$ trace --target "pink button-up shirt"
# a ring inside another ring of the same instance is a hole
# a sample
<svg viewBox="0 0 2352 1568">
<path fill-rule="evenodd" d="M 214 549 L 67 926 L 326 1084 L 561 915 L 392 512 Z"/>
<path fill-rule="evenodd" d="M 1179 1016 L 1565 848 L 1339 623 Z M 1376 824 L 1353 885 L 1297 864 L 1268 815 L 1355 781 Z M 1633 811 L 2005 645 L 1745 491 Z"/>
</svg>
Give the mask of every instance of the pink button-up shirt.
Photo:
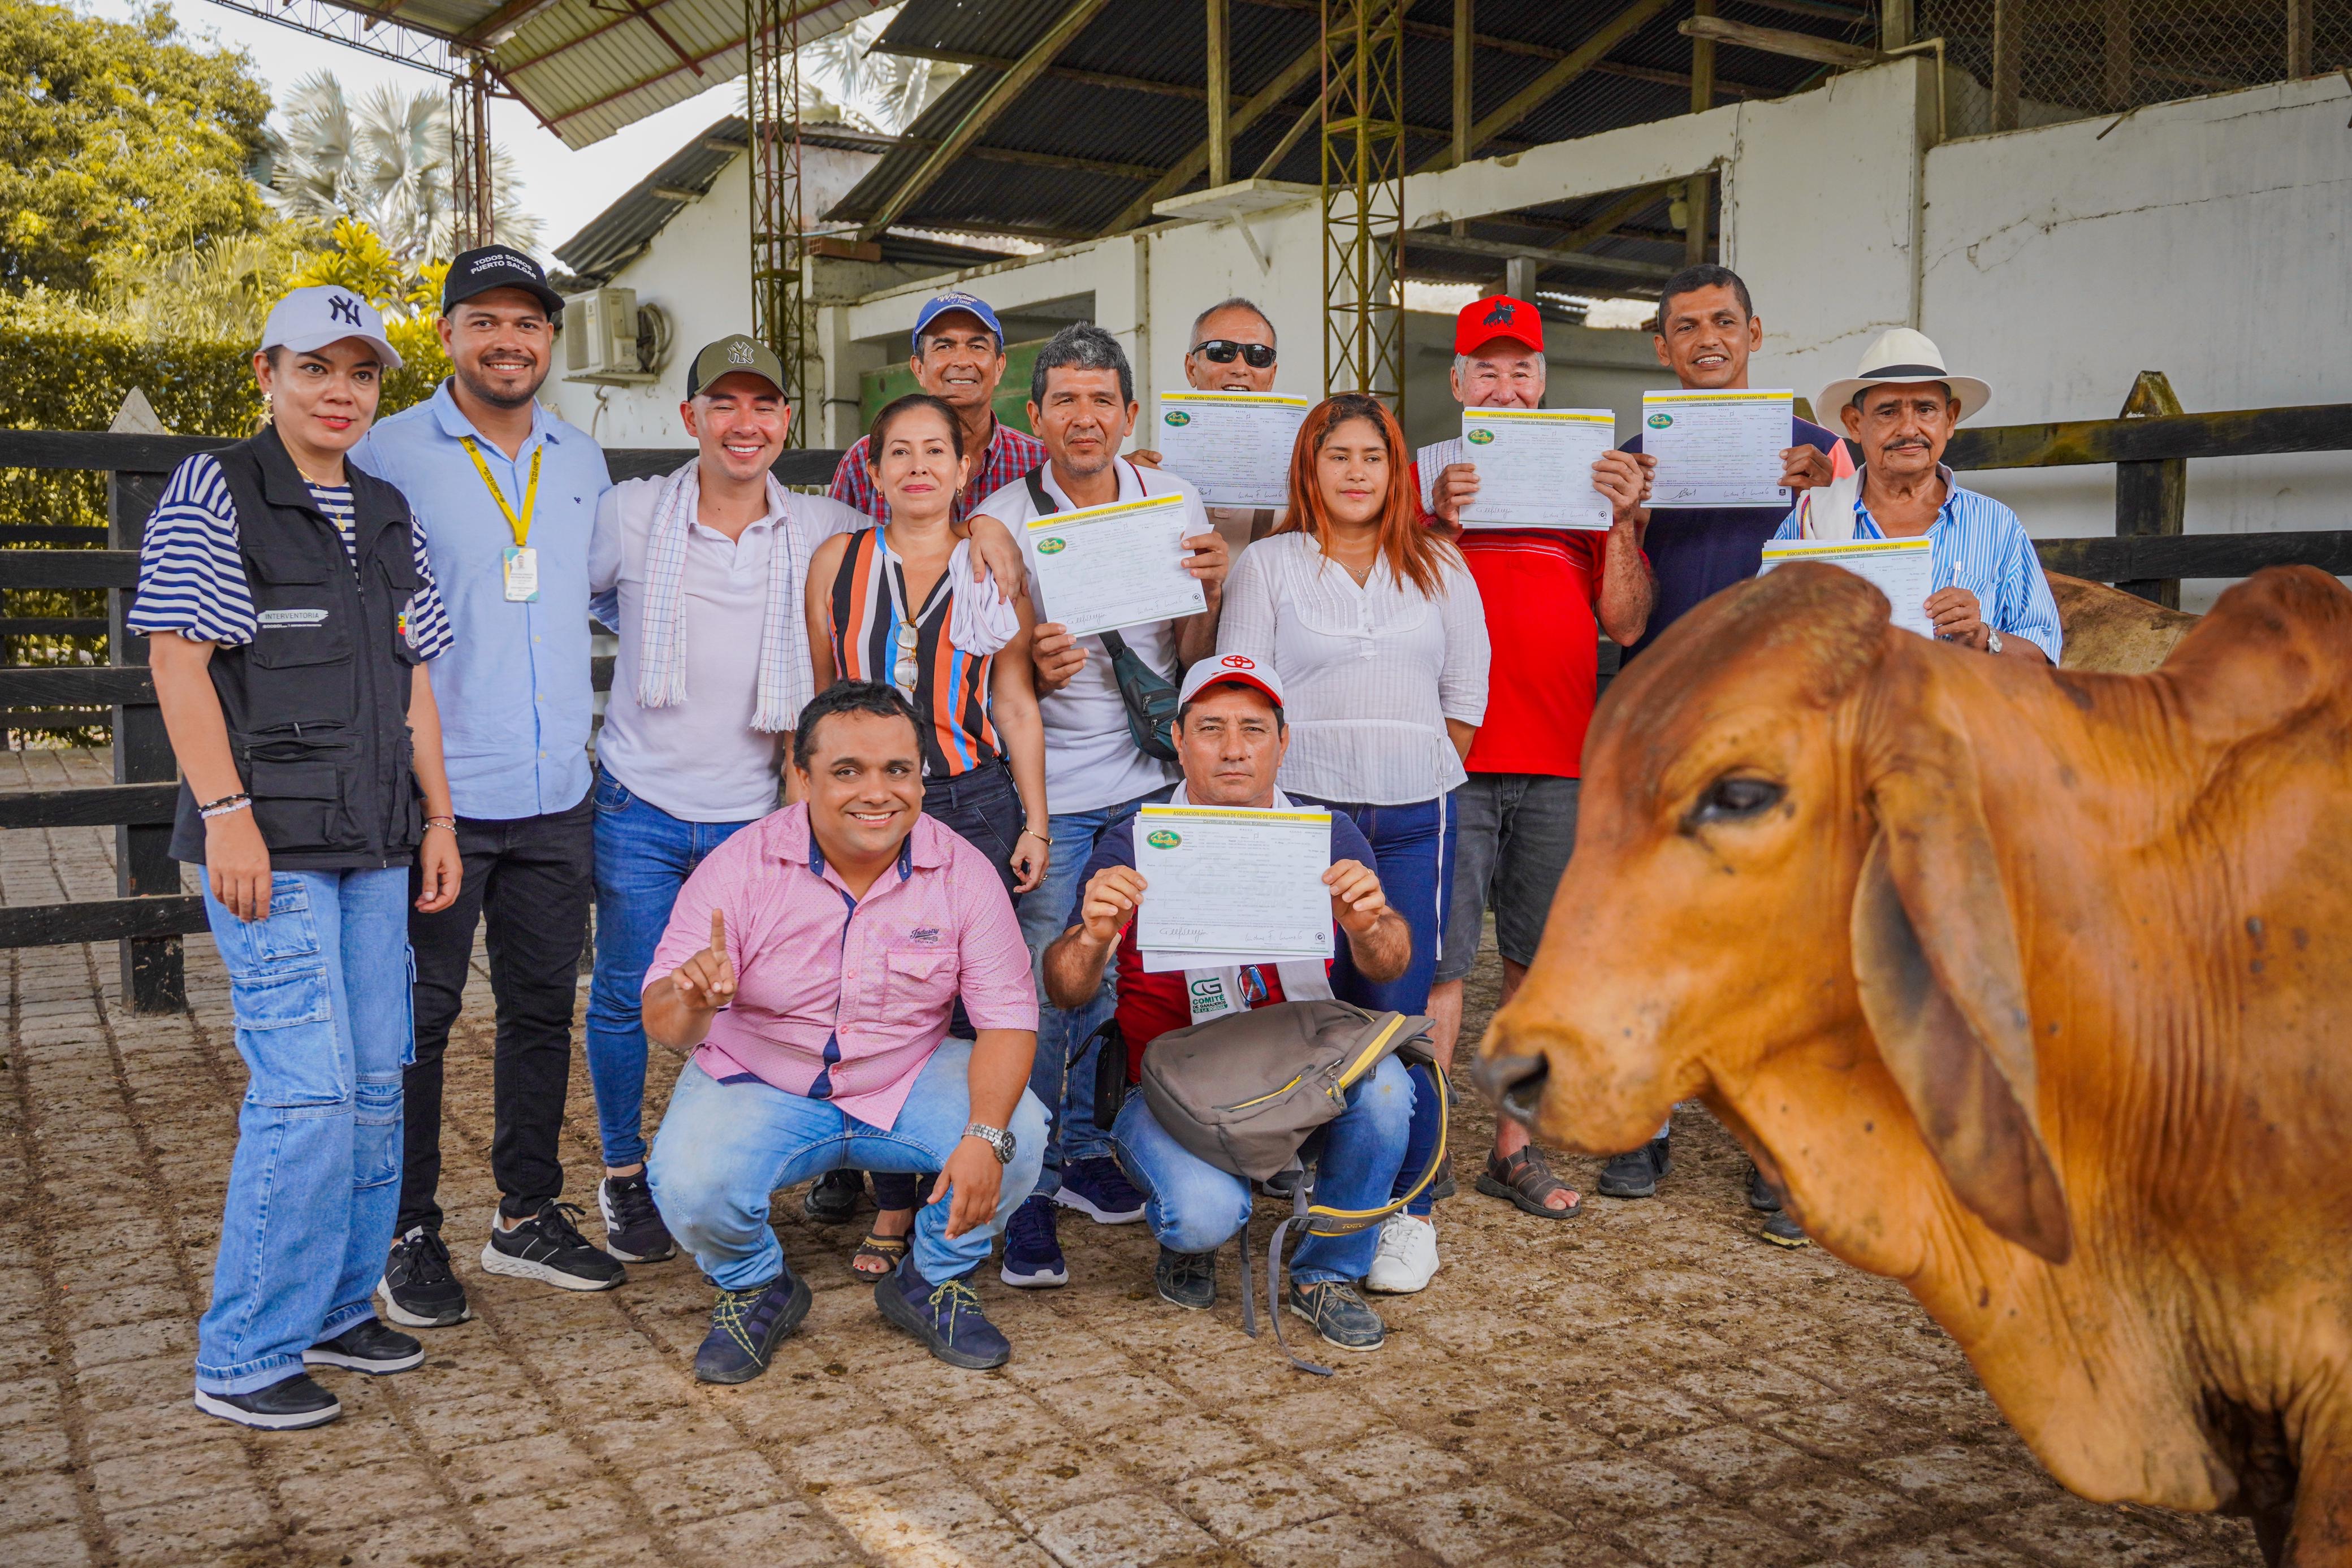
<svg viewBox="0 0 2352 1568">
<path fill-rule="evenodd" d="M 1013 910 L 992 865 L 978 849 L 927 816 L 918 818 L 895 865 L 874 882 L 862 901 L 854 898 L 812 838 L 805 804 L 793 804 L 736 833 L 706 858 L 685 883 L 647 974 L 647 984 L 666 977 L 709 942 L 710 911 L 720 908 L 739 986 L 731 1006 L 717 1014 L 694 1061 L 716 1080 L 749 1073 L 785 1092 L 832 1101 L 848 1114 L 877 1127 L 890 1128 L 917 1076 L 947 1033 L 952 1005 L 960 994 L 974 1030 L 1036 1030 L 1038 1012 L 1029 958 Z"/>
</svg>

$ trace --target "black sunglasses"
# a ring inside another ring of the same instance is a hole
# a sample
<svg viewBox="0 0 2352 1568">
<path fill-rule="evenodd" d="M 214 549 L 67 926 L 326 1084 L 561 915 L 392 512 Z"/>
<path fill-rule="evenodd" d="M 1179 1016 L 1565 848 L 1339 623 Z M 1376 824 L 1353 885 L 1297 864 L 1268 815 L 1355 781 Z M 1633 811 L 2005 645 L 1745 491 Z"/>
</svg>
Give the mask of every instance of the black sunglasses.
<svg viewBox="0 0 2352 1568">
<path fill-rule="evenodd" d="M 1265 369 L 1276 363 L 1276 350 L 1270 345 L 1239 343 L 1226 340 L 1205 340 L 1194 345 L 1192 352 L 1202 354 L 1214 363 L 1231 363 L 1238 355 L 1253 369 Z"/>
</svg>

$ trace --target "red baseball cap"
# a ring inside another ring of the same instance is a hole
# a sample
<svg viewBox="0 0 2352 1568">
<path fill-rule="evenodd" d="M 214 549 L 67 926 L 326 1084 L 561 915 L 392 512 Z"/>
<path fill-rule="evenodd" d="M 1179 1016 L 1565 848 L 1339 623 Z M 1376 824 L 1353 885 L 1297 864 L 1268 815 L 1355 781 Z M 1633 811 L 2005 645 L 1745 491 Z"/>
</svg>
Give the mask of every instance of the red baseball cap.
<svg viewBox="0 0 2352 1568">
<path fill-rule="evenodd" d="M 1539 353 L 1544 350 L 1540 314 L 1534 305 L 1504 295 L 1475 300 L 1458 312 L 1454 350 L 1458 354 L 1474 354 L 1498 338 L 1507 338 Z"/>
<path fill-rule="evenodd" d="M 1179 706 L 1190 703 L 1201 692 L 1211 685 L 1228 683 L 1247 685 L 1263 693 L 1278 709 L 1285 706 L 1280 680 L 1272 665 L 1242 653 L 1231 653 L 1202 659 L 1191 665 L 1180 688 Z"/>
</svg>

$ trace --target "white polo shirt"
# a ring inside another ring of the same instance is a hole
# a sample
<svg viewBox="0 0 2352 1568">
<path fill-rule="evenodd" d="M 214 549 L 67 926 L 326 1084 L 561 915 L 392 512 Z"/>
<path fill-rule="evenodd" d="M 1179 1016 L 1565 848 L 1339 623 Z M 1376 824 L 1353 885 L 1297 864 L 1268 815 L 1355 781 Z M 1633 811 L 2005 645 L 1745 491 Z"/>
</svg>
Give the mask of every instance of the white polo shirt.
<svg viewBox="0 0 2352 1568">
<path fill-rule="evenodd" d="M 1076 640 L 1087 655 L 1084 666 L 1063 689 L 1039 698 L 1045 739 L 1046 793 L 1049 811 L 1055 815 L 1100 810 L 1155 792 L 1175 782 L 1179 770 L 1137 750 L 1101 638 L 1090 635 Z M 1192 486 L 1177 475 L 1140 467 L 1122 458 L 1116 461 L 1120 502 L 1174 493 L 1186 497 L 1193 520 L 1187 538 L 1213 531 Z M 1127 628 L 1120 634 L 1130 650 L 1162 674 L 1177 680 L 1174 622 Z M 1004 486 L 974 508 L 1003 524 L 1028 550 L 1026 526 L 1037 514 L 1025 481 Z M 1046 491 L 1061 510 L 1076 509 L 1054 478 L 1050 462 L 1040 474 Z M 1034 558 L 1029 555 L 1028 587 L 1033 601 L 1040 597 Z"/>
<path fill-rule="evenodd" d="M 798 552 L 795 587 L 804 589 L 810 555 L 826 538 L 869 525 L 865 515 L 831 499 L 794 494 L 733 539 L 697 521 L 690 528 L 680 586 L 679 617 L 684 646 L 687 700 L 647 710 L 637 700 L 647 538 L 665 476 L 621 483 L 604 493 L 598 508 L 588 562 L 592 595 L 617 590 L 618 654 L 597 751 L 598 761 L 625 789 L 675 818 L 696 822 L 741 822 L 763 817 L 778 808 L 781 774 L 780 736 L 754 730 L 771 551 L 781 545 Z M 787 612 L 804 621 L 804 602 L 798 593 Z"/>
</svg>

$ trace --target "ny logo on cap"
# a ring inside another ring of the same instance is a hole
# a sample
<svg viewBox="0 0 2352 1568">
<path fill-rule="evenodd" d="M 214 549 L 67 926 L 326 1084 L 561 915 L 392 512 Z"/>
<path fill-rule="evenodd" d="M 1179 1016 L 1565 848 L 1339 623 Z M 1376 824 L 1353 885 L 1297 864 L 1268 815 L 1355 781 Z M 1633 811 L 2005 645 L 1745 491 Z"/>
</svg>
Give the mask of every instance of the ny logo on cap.
<svg viewBox="0 0 2352 1568">
<path fill-rule="evenodd" d="M 753 361 L 756 348 L 750 340 L 739 339 L 729 345 L 727 355 L 728 362 L 734 364 L 751 364 Z"/>
<path fill-rule="evenodd" d="M 1517 308 L 1510 299 L 1498 299 L 1482 320 L 1481 326 L 1507 325 L 1512 322 Z"/>
<path fill-rule="evenodd" d="M 349 295 L 337 294 L 330 297 L 328 303 L 331 319 L 357 327 L 362 325 L 356 299 Z"/>
</svg>

